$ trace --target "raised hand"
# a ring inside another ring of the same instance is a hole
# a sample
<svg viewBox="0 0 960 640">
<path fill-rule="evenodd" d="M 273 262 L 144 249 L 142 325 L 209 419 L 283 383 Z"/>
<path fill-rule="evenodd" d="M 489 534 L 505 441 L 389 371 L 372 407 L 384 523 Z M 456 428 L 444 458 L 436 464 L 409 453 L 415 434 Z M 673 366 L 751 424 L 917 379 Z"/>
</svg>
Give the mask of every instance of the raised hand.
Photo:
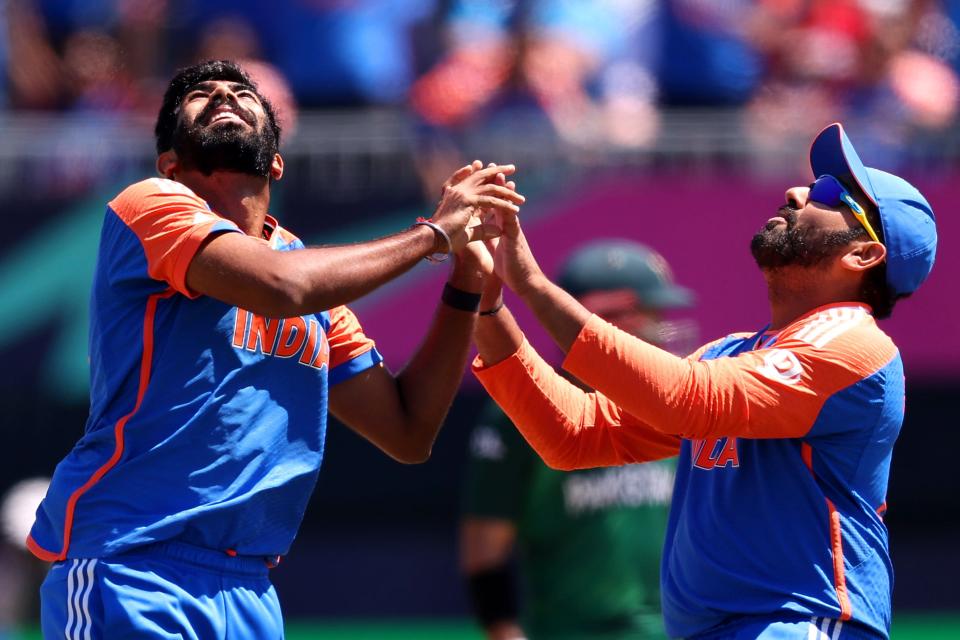
<svg viewBox="0 0 960 640">
<path fill-rule="evenodd" d="M 496 215 L 500 233 L 499 238 L 487 244 L 493 249 L 495 274 L 512 290 L 522 297 L 527 291 L 548 281 L 534 258 L 520 225 L 518 216 L 514 213 L 505 211 L 498 211 Z"/>
<path fill-rule="evenodd" d="M 469 224 L 466 231 L 471 240 L 457 254 L 458 259 L 471 264 L 485 277 L 493 276 L 493 249 L 495 245 L 489 247 L 481 241 L 490 241 L 500 235 L 500 225 L 496 211 L 492 209 L 485 209 L 479 218 Z M 501 172 L 496 174 L 492 183 L 515 192 L 517 188 L 515 182 L 507 180 L 505 175 Z M 473 167 L 479 170 L 479 161 L 474 161 Z M 489 163 L 487 168 L 495 168 L 497 163 Z M 483 229 L 477 229 L 481 224 Z"/>
<path fill-rule="evenodd" d="M 479 160 L 460 168 L 444 184 L 439 204 L 431 220 L 446 232 L 451 242 L 450 250 L 457 254 L 468 242 L 484 239 L 499 232 L 495 227 L 482 224 L 481 215 L 491 211 L 504 215 L 516 216 L 519 212 L 519 206 L 526 200 L 523 196 L 507 186 L 505 182 L 497 183 L 497 175 L 507 176 L 515 171 L 514 165 L 491 165 L 485 168 Z"/>
</svg>

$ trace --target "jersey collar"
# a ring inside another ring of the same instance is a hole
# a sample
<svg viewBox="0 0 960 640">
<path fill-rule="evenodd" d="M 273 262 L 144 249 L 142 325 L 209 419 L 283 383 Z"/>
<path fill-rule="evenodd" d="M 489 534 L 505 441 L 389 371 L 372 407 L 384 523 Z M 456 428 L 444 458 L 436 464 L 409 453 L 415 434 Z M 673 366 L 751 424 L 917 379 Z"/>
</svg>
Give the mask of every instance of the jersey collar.
<svg viewBox="0 0 960 640">
<path fill-rule="evenodd" d="M 770 331 L 770 322 L 749 338 L 748 344 L 751 344 L 750 350 L 755 350 L 768 348 L 774 344 L 780 336 L 792 331 L 821 313 L 830 309 L 853 308 L 863 309 L 868 315 L 872 315 L 872 308 L 868 304 L 857 301 L 826 304 L 815 308 L 802 315 L 778 331 Z"/>
</svg>

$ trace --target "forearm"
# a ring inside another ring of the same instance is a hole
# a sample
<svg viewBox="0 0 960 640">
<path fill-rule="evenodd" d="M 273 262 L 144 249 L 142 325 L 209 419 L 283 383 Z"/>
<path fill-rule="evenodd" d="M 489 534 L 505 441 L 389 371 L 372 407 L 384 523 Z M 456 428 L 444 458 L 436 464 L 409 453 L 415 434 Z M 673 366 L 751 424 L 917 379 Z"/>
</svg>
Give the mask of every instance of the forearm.
<svg viewBox="0 0 960 640">
<path fill-rule="evenodd" d="M 532 278 L 528 284 L 516 292 L 561 349 L 567 352 L 592 314 L 568 293 L 545 277 Z"/>
<path fill-rule="evenodd" d="M 562 470 L 615 465 L 659 459 L 676 455 L 679 443 L 675 437 L 657 433 L 619 408 L 600 394 L 585 392 L 558 374 L 524 341 L 519 350 L 500 362 L 490 365 L 481 356 L 474 364 L 474 372 L 488 392 L 498 403 L 527 441 L 548 466 Z"/>
<path fill-rule="evenodd" d="M 358 244 L 312 248 L 299 251 L 278 253 L 277 257 L 285 262 L 291 278 L 298 284 L 295 288 L 293 315 L 316 312 L 351 302 L 374 290 L 402 274 L 439 248 L 437 234 L 429 227 L 419 225 L 387 237 Z"/>
<path fill-rule="evenodd" d="M 442 302 L 438 306 L 430 327 L 423 341 L 406 366 L 396 377 L 401 402 L 407 417 L 407 438 L 428 452 L 432 445 L 461 382 L 469 354 L 470 342 L 476 323 L 476 313 L 453 308 Z M 479 293 L 482 286 L 482 275 L 473 266 L 457 262 L 447 282 L 458 289 L 471 293 Z"/>
<path fill-rule="evenodd" d="M 520 293 L 521 297 L 565 352 L 576 338 L 590 314 L 573 298 L 562 289 L 543 278 L 531 284 L 530 288 Z M 524 340 L 524 334 L 509 309 L 503 306 L 496 314 L 480 316 L 474 338 L 481 358 L 487 366 L 500 362 L 517 352 Z M 484 291 L 480 309 L 492 309 L 502 303 L 502 287 L 496 275 L 492 275 Z"/>
<path fill-rule="evenodd" d="M 186 274 L 186 284 L 190 290 L 267 317 L 292 317 L 325 311 L 355 300 L 408 270 L 421 259 L 445 244 L 432 229 L 424 225 L 417 225 L 409 229 L 381 239 L 349 245 L 310 248 L 276 252 L 264 241 L 236 233 L 222 233 L 208 237 L 191 261 Z"/>
<path fill-rule="evenodd" d="M 549 280 L 538 265 L 520 228 L 516 216 L 501 216 L 503 231 L 496 248 L 494 257 L 496 273 L 521 299 L 564 352 L 568 351 L 591 315 L 575 298 Z"/>
<path fill-rule="evenodd" d="M 524 340 L 524 335 L 509 309 L 504 306 L 496 314 L 488 316 L 480 316 L 474 333 L 474 338 L 480 358 L 489 366 L 501 362 L 517 352 Z M 487 305 L 486 298 L 481 301 L 481 309 L 493 308 L 494 303 Z"/>
<path fill-rule="evenodd" d="M 519 610 L 516 589 L 516 578 L 511 560 L 516 540 L 516 525 L 506 518 L 467 516 L 461 526 L 460 548 L 462 569 L 475 615 L 489 639 L 502 640 L 524 638 L 523 633 L 517 622 Z"/>
<path fill-rule="evenodd" d="M 747 407 L 747 396 L 738 377 L 713 369 L 706 364 L 680 358 L 615 328 L 594 316 L 587 324 L 563 364 L 565 369 L 616 402 L 627 411 L 660 432 L 698 438 L 716 435 L 730 435 L 748 426 L 750 412 Z M 733 361 L 720 361 L 715 368 L 734 364 Z"/>
</svg>

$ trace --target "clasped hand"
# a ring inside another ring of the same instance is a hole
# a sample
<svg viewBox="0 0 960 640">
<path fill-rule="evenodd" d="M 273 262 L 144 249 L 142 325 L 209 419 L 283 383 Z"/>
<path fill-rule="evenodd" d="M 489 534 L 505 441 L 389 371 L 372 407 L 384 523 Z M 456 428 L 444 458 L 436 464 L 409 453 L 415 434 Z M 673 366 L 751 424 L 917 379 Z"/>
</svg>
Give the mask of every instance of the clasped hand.
<svg viewBox="0 0 960 640">
<path fill-rule="evenodd" d="M 474 214 L 464 231 L 467 241 L 460 247 L 455 249 L 458 260 L 468 263 L 483 274 L 486 280 L 484 298 L 491 304 L 499 295 L 502 282 L 519 294 L 545 278 L 531 251 L 520 226 L 519 207 L 525 200 L 516 190 L 516 183 L 506 178 L 516 170 L 512 165 L 498 165 L 491 163 L 484 169 L 479 161 L 474 161 L 471 165 L 462 168 L 450 179 L 460 185 L 465 184 L 473 185 L 480 181 L 490 188 L 484 192 L 491 194 L 490 204 L 483 203 L 478 214 Z"/>
</svg>

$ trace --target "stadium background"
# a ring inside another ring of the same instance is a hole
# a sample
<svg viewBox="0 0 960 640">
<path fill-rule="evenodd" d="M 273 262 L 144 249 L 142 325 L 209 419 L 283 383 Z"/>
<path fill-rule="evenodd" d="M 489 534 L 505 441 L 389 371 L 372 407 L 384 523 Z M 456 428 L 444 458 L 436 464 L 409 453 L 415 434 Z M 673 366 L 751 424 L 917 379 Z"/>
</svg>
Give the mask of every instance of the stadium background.
<svg viewBox="0 0 960 640">
<path fill-rule="evenodd" d="M 626 235 L 657 247 L 674 267 L 676 279 L 698 293 L 697 319 L 702 340 L 763 325 L 767 312 L 762 283 L 747 251 L 748 238 L 780 204 L 784 187 L 811 180 L 805 158 L 811 137 L 830 121 L 842 120 L 868 164 L 900 173 L 921 187 L 937 211 L 942 247 L 931 280 L 883 326 L 900 345 L 907 368 L 908 414 L 894 457 L 887 519 L 896 569 L 894 638 L 960 638 L 960 550 L 960 493 L 952 455 L 960 449 L 955 409 L 960 380 L 960 301 L 955 293 L 960 260 L 953 245 L 960 229 L 951 207 L 960 197 L 958 106 L 960 57 L 960 2 L 925 0 L 548 0 L 469 2 L 454 0 L 290 0 L 265 4 L 250 0 L 7 0 L 0 4 L 0 184 L 6 232 L 0 235 L 0 494 L 29 478 L 48 475 L 82 432 L 87 410 L 86 307 L 104 202 L 128 183 L 153 174 L 152 124 L 164 84 L 175 68 L 202 58 L 236 58 L 250 63 L 265 92 L 278 104 L 285 128 L 286 177 L 276 185 L 273 214 L 308 243 L 349 242 L 397 231 L 431 210 L 437 187 L 450 169 L 474 157 L 516 163 L 527 202 L 523 215 L 533 245 L 547 271 L 583 239 Z M 340 425 L 332 424 L 318 487 L 290 555 L 273 574 L 294 637 L 475 637 L 457 570 L 455 539 L 459 484 L 468 430 L 484 397 L 468 375 L 428 463 L 412 468 L 394 463 Z M 444 269 L 425 264 L 353 307 L 394 370 L 412 353 L 438 298 Z M 12 540 L 0 546 L 0 634 L 36 633 L 32 583 L 37 571 Z M 531 330 L 532 342 L 550 351 L 543 334 Z M 3 531 L 17 527 L 6 509 Z"/>
</svg>

